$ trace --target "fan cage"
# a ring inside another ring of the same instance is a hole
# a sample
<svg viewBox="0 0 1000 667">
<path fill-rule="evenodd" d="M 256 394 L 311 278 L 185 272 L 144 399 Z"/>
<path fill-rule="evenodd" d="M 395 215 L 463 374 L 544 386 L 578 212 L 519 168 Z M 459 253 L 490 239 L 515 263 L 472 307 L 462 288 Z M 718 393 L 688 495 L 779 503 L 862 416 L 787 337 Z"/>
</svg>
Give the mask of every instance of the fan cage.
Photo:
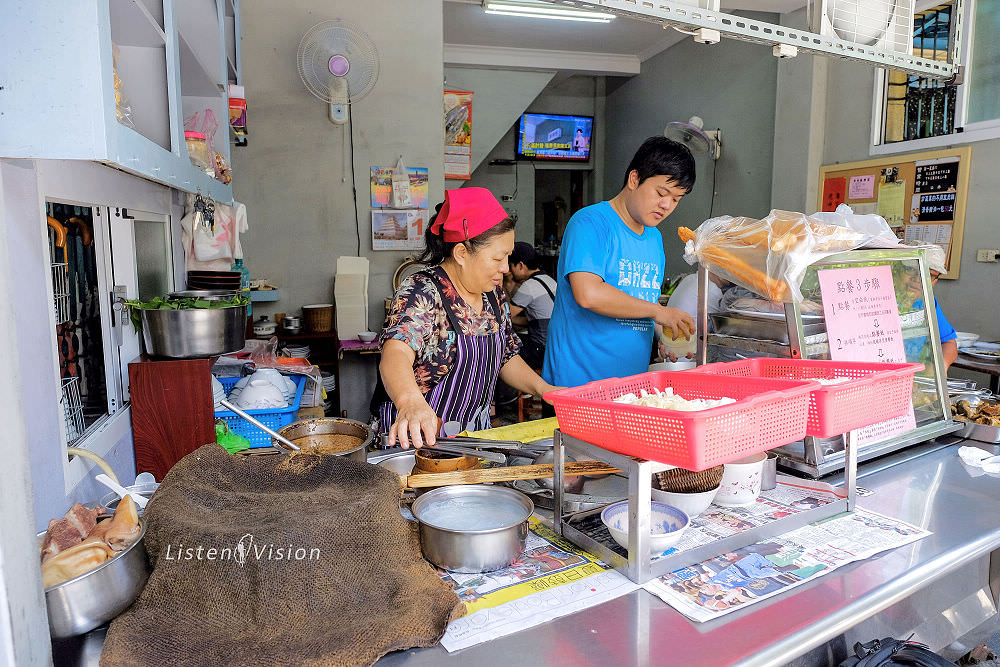
<svg viewBox="0 0 1000 667">
<path fill-rule="evenodd" d="M 377 81 L 379 73 L 379 56 L 377 48 L 369 36 L 362 30 L 346 22 L 332 20 L 319 23 L 310 28 L 303 36 L 297 51 L 297 67 L 302 81 L 311 94 L 327 103 L 331 101 L 330 90 L 335 79 L 329 68 L 330 59 L 337 55 L 344 56 L 350 64 L 350 70 L 343 76 L 347 82 L 348 104 L 358 101 L 369 93 Z"/>
</svg>

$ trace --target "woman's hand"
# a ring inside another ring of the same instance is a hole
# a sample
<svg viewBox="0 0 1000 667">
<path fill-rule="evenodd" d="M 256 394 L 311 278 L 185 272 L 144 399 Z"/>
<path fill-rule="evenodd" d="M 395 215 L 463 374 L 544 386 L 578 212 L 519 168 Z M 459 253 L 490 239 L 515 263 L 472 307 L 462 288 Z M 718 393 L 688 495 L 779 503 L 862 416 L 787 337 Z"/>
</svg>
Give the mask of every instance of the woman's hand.
<svg viewBox="0 0 1000 667">
<path fill-rule="evenodd" d="M 398 442 L 400 447 L 407 449 L 412 444 L 416 449 L 424 445 L 434 446 L 439 429 L 440 420 L 421 395 L 397 404 L 397 414 L 395 422 L 390 426 L 388 433 L 388 446 L 392 447 Z"/>
</svg>

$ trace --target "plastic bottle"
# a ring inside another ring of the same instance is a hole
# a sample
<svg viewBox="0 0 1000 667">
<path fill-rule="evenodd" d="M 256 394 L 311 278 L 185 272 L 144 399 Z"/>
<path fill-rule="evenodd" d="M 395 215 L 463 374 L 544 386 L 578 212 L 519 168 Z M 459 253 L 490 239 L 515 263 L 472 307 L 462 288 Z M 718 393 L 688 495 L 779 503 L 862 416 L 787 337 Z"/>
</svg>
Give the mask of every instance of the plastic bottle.
<svg viewBox="0 0 1000 667">
<path fill-rule="evenodd" d="M 250 274 L 249 270 L 244 264 L 242 258 L 236 258 L 232 268 L 233 271 L 239 271 L 241 275 L 240 282 L 239 295 L 248 298 L 250 297 Z M 248 303 L 247 308 L 247 313 L 248 319 L 252 314 L 252 303 Z"/>
</svg>

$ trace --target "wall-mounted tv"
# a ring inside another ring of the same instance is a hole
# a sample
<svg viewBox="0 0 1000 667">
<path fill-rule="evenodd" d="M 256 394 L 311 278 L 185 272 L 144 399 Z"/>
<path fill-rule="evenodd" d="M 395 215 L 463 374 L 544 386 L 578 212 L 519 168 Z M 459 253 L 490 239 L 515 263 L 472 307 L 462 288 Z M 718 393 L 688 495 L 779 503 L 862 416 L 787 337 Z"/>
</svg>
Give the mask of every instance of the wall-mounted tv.
<svg viewBox="0 0 1000 667">
<path fill-rule="evenodd" d="M 590 154 L 593 125 L 593 117 L 534 113 L 524 113 L 520 120 L 516 154 L 519 159 L 566 161 L 588 161 Z"/>
</svg>

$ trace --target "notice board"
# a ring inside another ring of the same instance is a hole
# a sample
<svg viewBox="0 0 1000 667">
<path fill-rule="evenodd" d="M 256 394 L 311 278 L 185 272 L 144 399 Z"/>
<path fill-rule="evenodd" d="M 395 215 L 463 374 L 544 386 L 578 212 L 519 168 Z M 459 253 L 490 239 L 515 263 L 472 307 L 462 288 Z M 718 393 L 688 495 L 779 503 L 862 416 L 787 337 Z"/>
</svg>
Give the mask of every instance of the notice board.
<svg viewBox="0 0 1000 667">
<path fill-rule="evenodd" d="M 965 209 L 971 163 L 971 148 L 965 147 L 923 152 L 856 162 L 821 166 L 819 176 L 819 200 L 816 210 L 833 211 L 841 203 L 847 203 L 857 214 L 874 213 L 883 216 L 899 237 L 907 242 L 940 245 L 946 252 L 948 272 L 942 279 L 957 279 L 959 275 L 964 225 Z"/>
</svg>

